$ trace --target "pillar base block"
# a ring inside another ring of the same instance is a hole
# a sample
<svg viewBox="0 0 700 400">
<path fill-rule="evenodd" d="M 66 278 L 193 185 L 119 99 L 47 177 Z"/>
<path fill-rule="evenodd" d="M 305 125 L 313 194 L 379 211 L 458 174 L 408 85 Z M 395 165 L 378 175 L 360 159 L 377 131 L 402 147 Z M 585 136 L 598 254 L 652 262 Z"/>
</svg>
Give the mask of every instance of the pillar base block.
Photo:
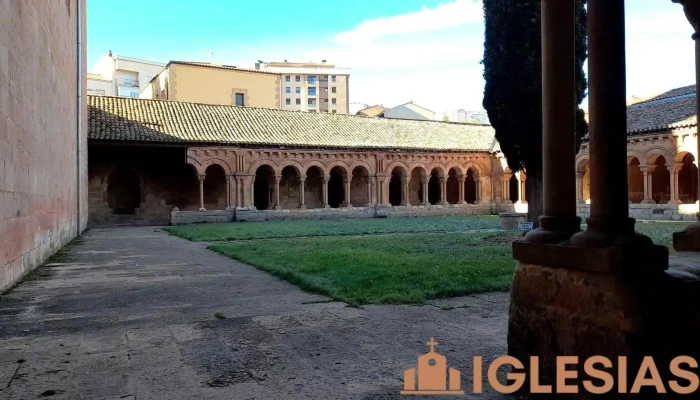
<svg viewBox="0 0 700 400">
<path fill-rule="evenodd" d="M 695 217 L 699 220 L 682 231 L 673 233 L 673 246 L 676 251 L 691 251 L 696 252 L 700 251 L 700 212 Z"/>
<path fill-rule="evenodd" d="M 657 204 L 655 203 L 657 202 L 652 199 L 645 199 L 641 201 L 641 204 Z"/>
<path fill-rule="evenodd" d="M 539 217 L 540 227 L 527 233 L 523 240 L 527 242 L 536 243 L 552 243 L 554 244 L 563 242 L 567 240 L 574 234 L 580 231 L 580 226 L 581 218 L 577 216 L 569 217 L 556 217 L 543 215 Z"/>
<path fill-rule="evenodd" d="M 680 200 L 676 199 L 674 199 L 670 200 L 667 204 L 675 204 L 673 205 L 683 204 Z"/>
<path fill-rule="evenodd" d="M 307 208 L 307 206 L 305 205 L 299 205 L 299 206 L 298 208 L 302 210 L 308 209 Z"/>
<path fill-rule="evenodd" d="M 672 358 L 685 354 L 696 359 L 700 353 L 700 343 L 696 340 L 700 333 L 700 313 L 691 299 L 699 294 L 698 278 L 676 270 L 662 271 L 658 269 L 625 277 L 615 274 L 581 270 L 570 264 L 557 266 L 534 264 L 521 261 L 516 267 L 511 292 L 508 331 L 508 354 L 520 360 L 526 367 L 525 376 L 530 377 L 530 356 L 539 356 L 539 383 L 545 385 L 556 385 L 558 355 L 576 355 L 582 361 L 592 356 L 605 356 L 617 365 L 618 356 L 626 356 L 628 361 L 627 380 L 631 386 L 644 356 L 652 356 L 656 366 L 668 366 Z M 628 394 L 620 394 L 614 389 L 604 396 L 611 399 L 628 398 Z M 526 380 L 519 394 L 526 396 L 531 384 Z M 667 368 L 659 367 L 663 382 L 668 382 Z M 570 398 L 593 398 L 583 393 Z M 617 378 L 617 370 L 612 370 L 611 374 Z M 577 253 L 568 258 L 574 260 Z"/>
<path fill-rule="evenodd" d="M 282 210 L 282 207 L 278 205 L 277 206 L 273 206 L 272 209 L 275 210 Z"/>
<path fill-rule="evenodd" d="M 201 212 L 206 211 L 206 209 L 202 207 L 203 208 L 199 208 L 198 211 L 203 211 Z"/>
</svg>

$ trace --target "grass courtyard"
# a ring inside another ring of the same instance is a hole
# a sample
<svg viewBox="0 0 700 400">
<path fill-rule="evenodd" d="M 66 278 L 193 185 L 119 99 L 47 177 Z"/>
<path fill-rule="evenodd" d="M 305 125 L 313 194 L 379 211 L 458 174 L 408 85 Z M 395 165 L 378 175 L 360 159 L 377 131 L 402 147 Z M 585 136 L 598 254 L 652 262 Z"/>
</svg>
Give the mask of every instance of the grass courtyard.
<svg viewBox="0 0 700 400">
<path fill-rule="evenodd" d="M 273 274 L 311 292 L 322 294 L 354 305 L 375 304 L 421 303 L 433 299 L 509 289 L 515 263 L 511 256 L 510 243 L 522 235 L 516 231 L 498 231 L 498 218 L 490 216 L 471 216 L 467 217 L 442 217 L 407 219 L 368 219 L 325 221 L 293 221 L 214 224 L 199 224 L 165 228 L 172 234 L 194 241 L 211 242 L 210 249 Z M 637 224 L 637 231 L 649 235 L 656 243 L 671 247 L 672 232 L 681 230 L 687 223 L 657 222 Z"/>
</svg>

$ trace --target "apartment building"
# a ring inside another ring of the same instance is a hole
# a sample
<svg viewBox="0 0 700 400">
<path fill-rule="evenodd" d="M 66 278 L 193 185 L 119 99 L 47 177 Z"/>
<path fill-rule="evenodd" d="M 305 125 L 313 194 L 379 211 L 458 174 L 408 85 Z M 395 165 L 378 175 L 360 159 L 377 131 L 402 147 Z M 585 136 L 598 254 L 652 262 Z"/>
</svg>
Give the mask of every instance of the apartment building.
<svg viewBox="0 0 700 400">
<path fill-rule="evenodd" d="M 170 61 L 163 70 L 147 83 L 139 96 L 140 98 L 179 101 L 223 105 L 233 105 L 276 109 L 280 109 L 280 75 L 276 73 L 240 68 L 233 66 L 198 62 Z"/>
<path fill-rule="evenodd" d="M 104 95 L 113 95 L 121 97 L 139 97 L 139 93 L 148 83 L 152 78 L 160 73 L 166 64 L 129 57 L 113 55 L 111 51 L 106 55 L 101 56 L 94 68 L 94 75 L 99 75 L 101 79 L 88 79 L 88 91 L 105 91 L 104 87 L 104 80 L 111 81 L 112 92 Z"/>
<path fill-rule="evenodd" d="M 280 74 L 282 79 L 280 89 L 281 109 L 286 110 L 344 114 L 349 114 L 349 86 L 350 70 L 346 68 L 340 68 L 328 63 L 324 60 L 320 63 L 299 63 L 286 61 L 280 62 L 268 62 L 258 61 L 255 65 L 256 70 Z"/>
</svg>

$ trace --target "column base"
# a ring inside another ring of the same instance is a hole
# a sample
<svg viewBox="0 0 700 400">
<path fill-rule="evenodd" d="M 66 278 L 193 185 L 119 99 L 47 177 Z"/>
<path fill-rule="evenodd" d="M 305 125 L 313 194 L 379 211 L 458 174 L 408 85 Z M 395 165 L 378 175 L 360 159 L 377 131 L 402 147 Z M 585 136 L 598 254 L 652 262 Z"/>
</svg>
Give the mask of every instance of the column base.
<svg viewBox="0 0 700 400">
<path fill-rule="evenodd" d="M 511 292 L 508 333 L 508 354 L 520 360 L 526 367 L 525 377 L 530 377 L 530 356 L 539 356 L 539 384 L 556 385 L 557 356 L 578 355 L 581 364 L 590 356 L 604 356 L 612 361 L 614 368 L 610 372 L 618 383 L 618 356 L 628 357 L 627 381 L 630 388 L 635 380 L 643 356 L 652 356 L 664 382 L 668 382 L 667 366 L 674 357 L 685 354 L 698 360 L 700 345 L 697 340 L 700 335 L 700 312 L 691 299 L 698 295 L 697 277 L 692 279 L 677 271 L 661 271 L 659 267 L 653 272 L 632 274 L 627 277 L 611 273 L 591 272 L 566 263 L 557 267 L 520 261 L 516 267 Z M 604 398 L 627 398 L 628 394 L 618 395 L 615 387 Z M 521 394 L 526 395 L 531 384 L 527 380 L 521 387 Z M 584 391 L 572 398 L 593 398 Z M 579 253 L 569 255 L 569 260 L 575 260 Z"/>
<path fill-rule="evenodd" d="M 698 221 L 689 226 L 683 231 L 673 233 L 673 246 L 676 251 L 691 251 L 696 252 L 700 251 L 700 212 L 696 216 Z"/>
<path fill-rule="evenodd" d="M 641 201 L 641 204 L 657 204 L 655 203 L 657 202 L 652 199 L 645 199 Z"/>
<path fill-rule="evenodd" d="M 674 205 L 683 204 L 680 200 L 676 199 L 674 199 L 670 200 L 667 204 L 672 204 Z"/>
<path fill-rule="evenodd" d="M 353 207 L 352 204 L 348 203 L 343 203 L 339 205 L 339 207 L 344 208 L 348 208 Z"/>
<path fill-rule="evenodd" d="M 206 209 L 202 207 L 197 210 L 199 211 L 203 211 L 201 212 L 206 211 Z"/>
<path fill-rule="evenodd" d="M 302 210 L 308 209 L 307 208 L 307 206 L 305 205 L 299 205 L 299 206 L 298 208 Z"/>
<path fill-rule="evenodd" d="M 543 215 L 539 217 L 540 227 L 527 233 L 523 240 L 527 242 L 538 243 L 560 243 L 569 239 L 574 234 L 580 231 L 580 226 L 581 218 L 577 216 L 567 217 L 555 217 Z"/>
<path fill-rule="evenodd" d="M 272 209 L 273 210 L 282 210 L 282 207 L 278 205 L 277 206 L 273 206 Z"/>
</svg>

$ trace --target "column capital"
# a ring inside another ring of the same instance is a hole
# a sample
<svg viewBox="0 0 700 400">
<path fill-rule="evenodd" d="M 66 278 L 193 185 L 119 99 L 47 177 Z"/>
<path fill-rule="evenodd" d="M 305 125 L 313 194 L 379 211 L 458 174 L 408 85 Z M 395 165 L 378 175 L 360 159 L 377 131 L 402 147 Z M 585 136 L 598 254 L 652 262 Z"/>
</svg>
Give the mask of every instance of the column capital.
<svg viewBox="0 0 700 400">
<path fill-rule="evenodd" d="M 681 162 L 681 163 L 676 162 L 673 166 L 673 172 L 675 173 L 679 173 L 677 172 L 681 171 L 685 164 Z"/>
<path fill-rule="evenodd" d="M 440 176 L 442 177 L 439 177 L 439 182 L 442 183 L 446 182 L 446 178 L 444 176 Z"/>
<path fill-rule="evenodd" d="M 307 178 L 307 176 L 305 175 L 301 175 L 297 177 L 297 181 L 304 182 Z"/>
<path fill-rule="evenodd" d="M 325 175 L 321 177 L 322 182 L 324 183 L 328 183 L 330 179 L 330 175 Z"/>
<path fill-rule="evenodd" d="M 646 168 L 646 170 L 648 173 L 652 173 L 656 170 L 657 166 L 658 165 L 647 165 Z M 640 168 L 641 170 L 641 167 Z"/>
<path fill-rule="evenodd" d="M 198 174 L 198 179 L 201 183 L 201 181 L 205 181 L 206 177 L 206 175 L 204 174 Z"/>
<path fill-rule="evenodd" d="M 429 183 L 429 179 L 427 178 L 421 178 L 421 182 L 422 184 L 426 184 Z"/>
<path fill-rule="evenodd" d="M 585 175 L 586 171 L 584 170 L 577 170 L 576 173 L 576 178 L 579 179 L 583 179 Z"/>
</svg>

